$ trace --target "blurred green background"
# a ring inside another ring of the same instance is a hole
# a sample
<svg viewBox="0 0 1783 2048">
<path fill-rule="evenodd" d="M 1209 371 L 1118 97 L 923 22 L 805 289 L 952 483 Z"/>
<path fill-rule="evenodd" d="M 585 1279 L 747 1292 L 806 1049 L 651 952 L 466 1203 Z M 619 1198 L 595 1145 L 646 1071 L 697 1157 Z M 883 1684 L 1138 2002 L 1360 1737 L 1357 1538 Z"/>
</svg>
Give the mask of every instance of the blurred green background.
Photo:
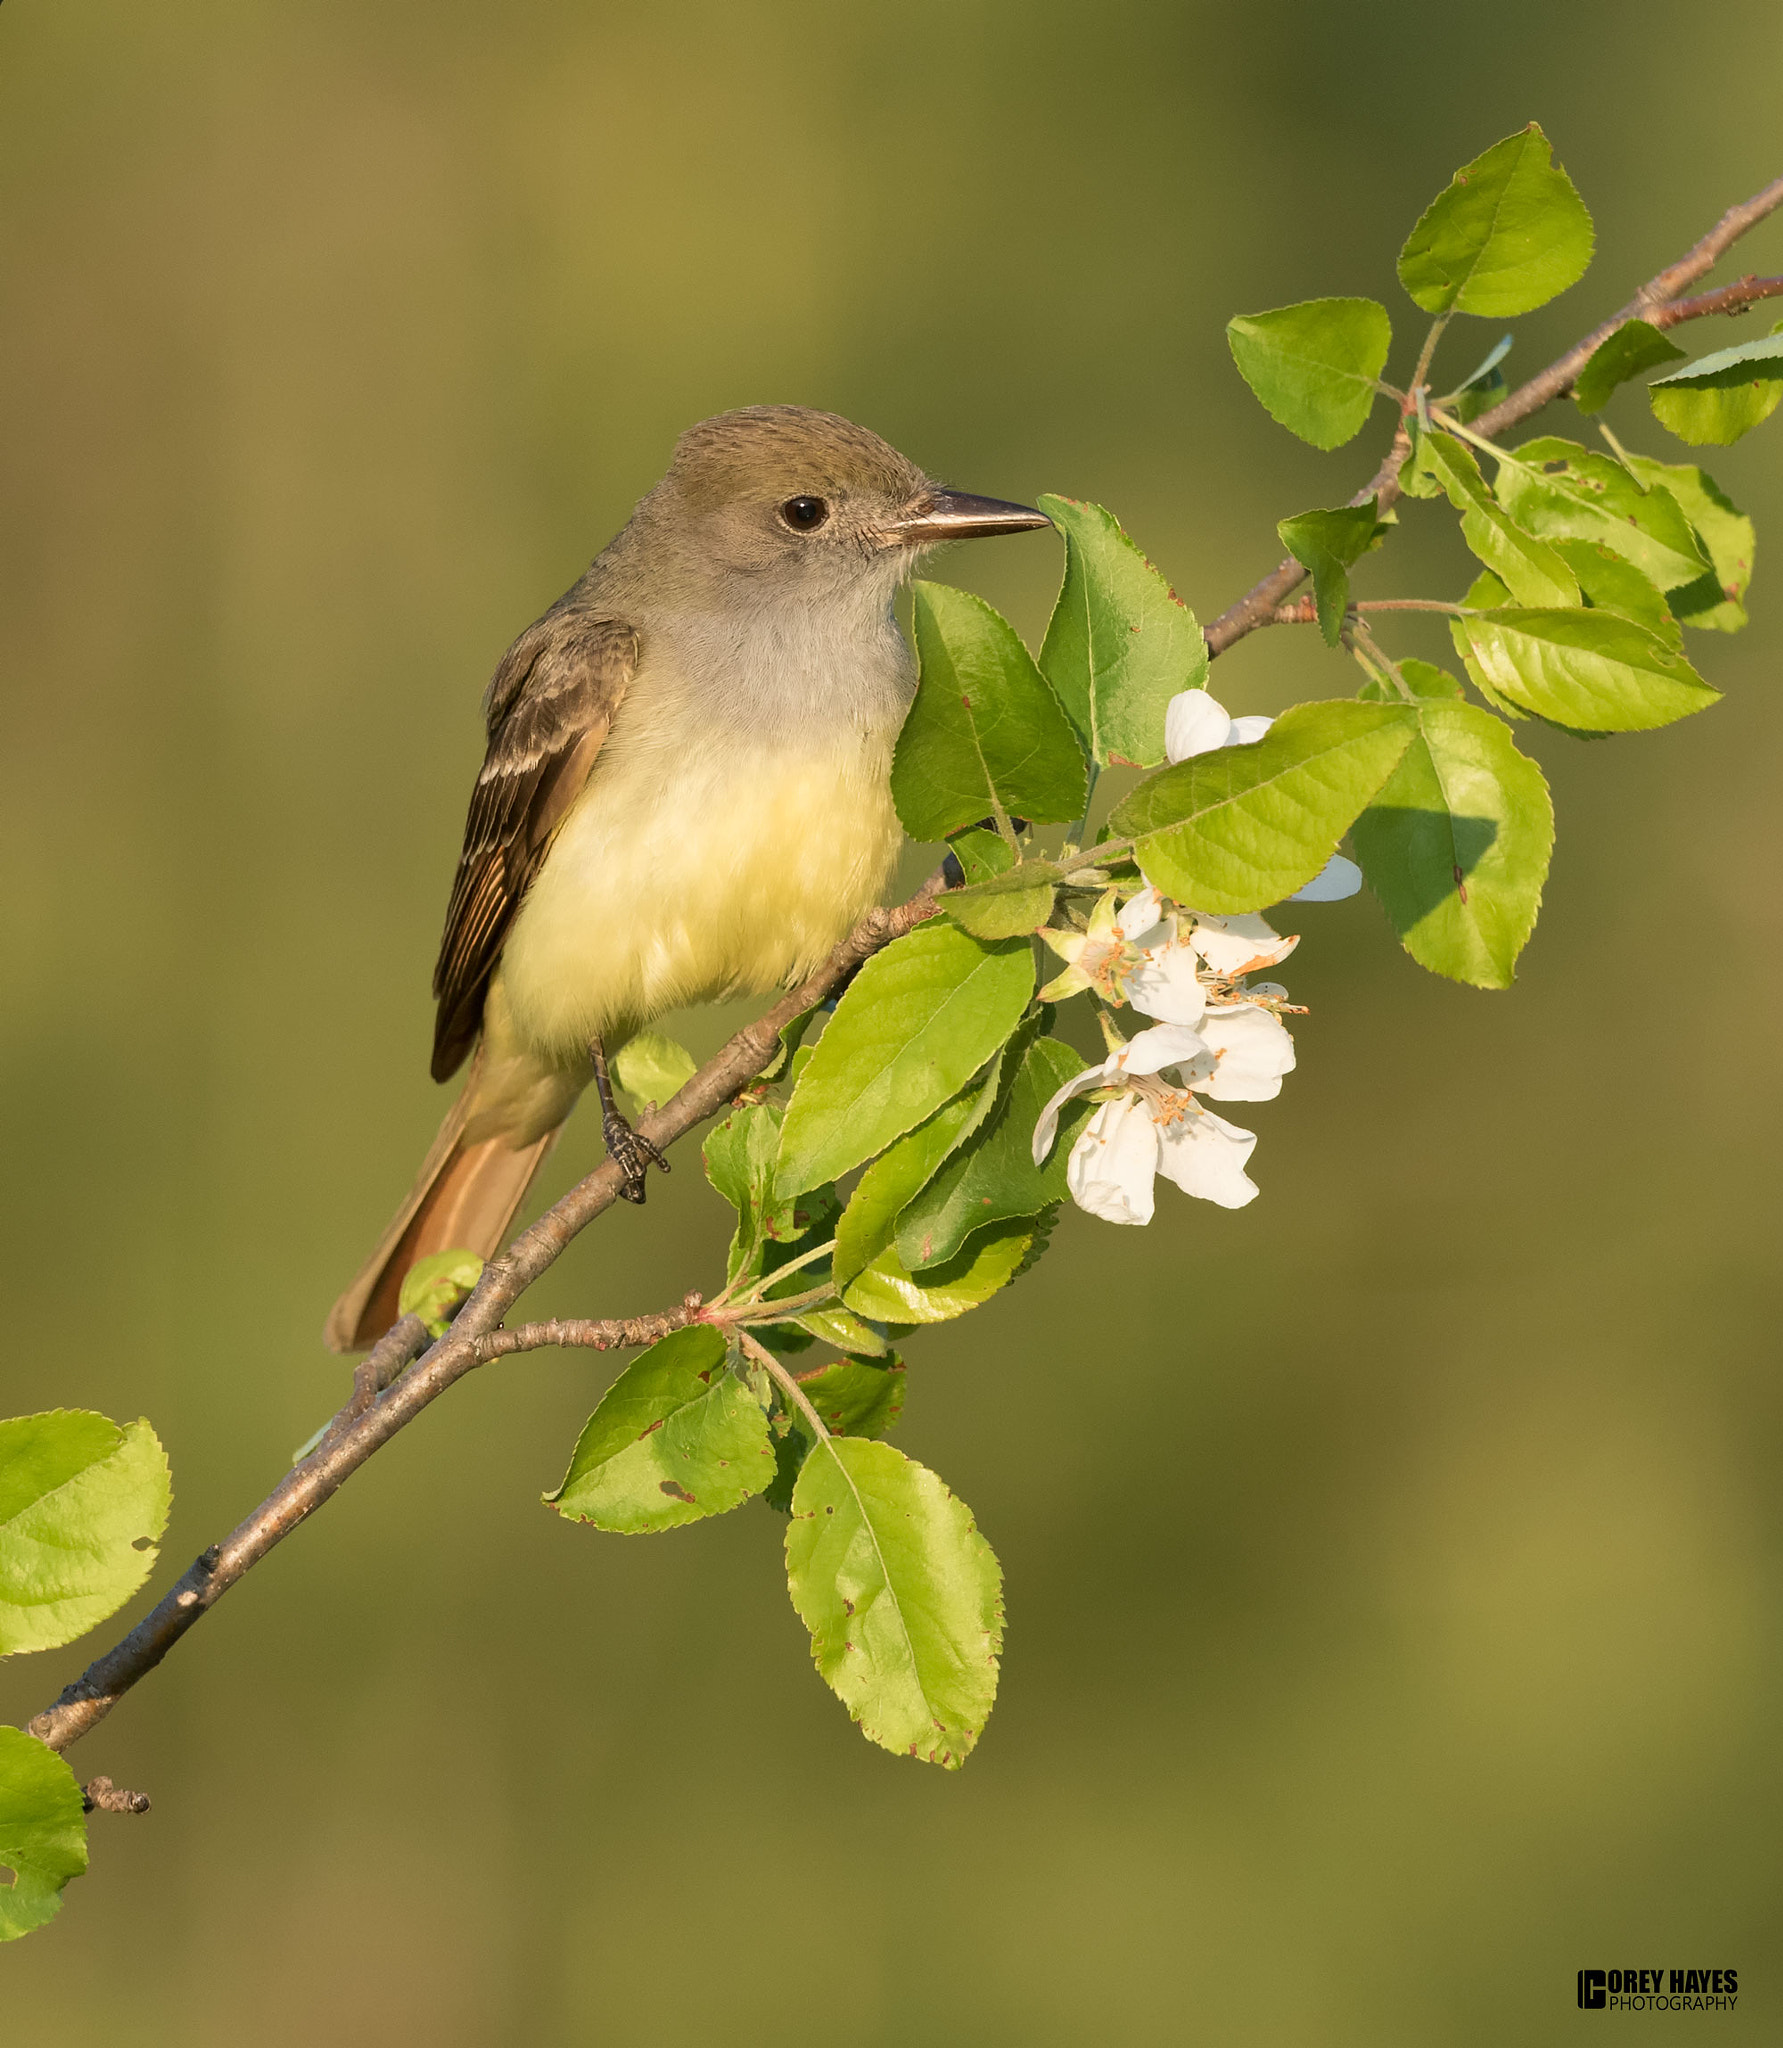
<svg viewBox="0 0 1783 2048">
<path fill-rule="evenodd" d="M 1003 1701 L 963 1774 L 929 1772 L 868 1747 L 812 1672 L 765 1509 L 650 1541 L 570 1529 L 538 1506 L 604 1378 L 599 1361 L 543 1354 L 456 1389 L 265 1565 L 75 1756 L 155 1796 L 152 1818 L 96 1822 L 94 1864 L 54 1926 L 0 1956 L 6 2040 L 70 2044 L 903 2043 L 1545 2044 L 1592 2024 L 1783 2039 L 1777 1900 L 1776 1008 L 1783 976 L 1778 425 L 1708 464 L 1761 524 L 1753 629 L 1691 642 L 1727 704 L 1673 732 L 1589 746 L 1535 733 L 1561 813 L 1549 908 L 1510 995 L 1440 985 L 1402 956 L 1370 898 L 1303 911 L 1301 1071 L 1256 1121 L 1263 1200 L 1234 1216 L 1164 1193 L 1149 1233 L 1066 1218 L 1050 1258 L 1005 1299 L 914 1346 L 903 1444 L 969 1499 L 1009 1573 Z M 1511 369 L 1529 373 L 1775 173 L 1783 21 L 1768 0 L 1729 0 L 1691 29 L 1658 4 L 1411 6 L 658 4 L 13 0 L 0 18 L 4 1060 L 6 1412 L 64 1403 L 153 1418 L 173 1457 L 177 1505 L 156 1589 L 259 1498 L 344 1385 L 314 1334 L 432 1135 L 428 978 L 493 662 L 624 518 L 685 424 L 734 403 L 789 399 L 848 412 L 965 488 L 1107 501 L 1208 618 L 1276 559 L 1275 519 L 1354 489 L 1388 429 L 1322 458 L 1270 425 L 1229 365 L 1226 317 L 1330 291 L 1379 295 L 1411 348 L 1421 330 L 1391 271 L 1402 234 L 1459 162 L 1536 116 L 1597 214 L 1600 260 L 1581 286 L 1521 325 Z M 600 1314 L 655 1308 L 720 1270 L 726 1215 L 686 1155 L 645 1211 L 610 1214 L 552 1274 L 542 1304 Z M 1586 2021 L 1573 2004 L 1579 1966 L 1737 1966 L 1733 2018 Z M 1310 633 L 1271 632 L 1219 662 L 1214 685 L 1235 710 L 1271 710 L 1357 681 Z M 947 566 L 1039 636 L 1059 560 L 1044 537 L 961 552 Z M 1468 576 L 1448 516 L 1417 506 L 1362 591 L 1456 595 Z M 79 1647 L 0 1672 L 0 1717 L 23 1720 L 85 1661 Z M 1639 449 L 1680 458 L 1632 392 L 1607 415 Z M 554 1162 L 553 1192 L 599 1153 L 585 1116 Z M 1500 330 L 1464 321 L 1441 366 L 1463 374 Z M 1782 219 L 1723 270 L 1783 268 Z"/>
</svg>

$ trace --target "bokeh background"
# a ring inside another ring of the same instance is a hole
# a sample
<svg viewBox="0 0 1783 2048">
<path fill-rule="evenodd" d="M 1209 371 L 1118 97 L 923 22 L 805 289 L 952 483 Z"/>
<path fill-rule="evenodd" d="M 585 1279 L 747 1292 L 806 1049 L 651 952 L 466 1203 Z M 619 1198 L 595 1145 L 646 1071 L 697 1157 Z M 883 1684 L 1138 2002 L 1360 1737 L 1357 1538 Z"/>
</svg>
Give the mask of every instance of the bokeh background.
<svg viewBox="0 0 1783 2048">
<path fill-rule="evenodd" d="M 1067 1217 L 1046 1263 L 988 1310 L 914 1344 L 903 1443 L 969 1499 L 1009 1573 L 1004 1697 L 964 1773 L 932 1773 L 868 1747 L 812 1672 L 762 1507 L 667 1538 L 623 1540 L 565 1526 L 538 1506 L 604 1379 L 600 1362 L 546 1354 L 458 1388 L 268 1562 L 77 1755 L 156 1799 L 151 1819 L 97 1821 L 93 1865 L 54 1926 L 0 1955 L 5 2038 L 67 2044 L 943 2043 L 1497 2044 L 1570 2040 L 1579 1966 L 1737 1966 L 1734 2016 L 1637 2024 L 1778 2039 L 1777 1009 L 1783 976 L 1778 425 L 1709 465 L 1761 524 L 1752 630 L 1692 644 L 1727 703 L 1677 730 L 1590 746 L 1535 733 L 1561 815 L 1549 905 L 1513 993 L 1465 992 L 1413 967 L 1369 898 L 1303 912 L 1301 1071 L 1256 1121 L 1263 1200 L 1234 1216 L 1165 1195 L 1148 1233 Z M 1388 428 L 1322 458 L 1269 424 L 1226 358 L 1228 315 L 1335 291 L 1386 299 L 1409 352 L 1421 329 L 1391 270 L 1402 234 L 1459 162 L 1536 116 L 1597 214 L 1599 263 L 1517 333 L 1526 375 L 1773 174 L 1783 21 L 1768 0 L 1729 0 L 1692 26 L 1653 0 L 1471 11 L 1420 6 L 707 3 L 12 0 L 0 18 L 0 621 L 6 1411 L 64 1403 L 153 1418 L 173 1456 L 177 1505 L 156 1589 L 259 1498 L 344 1387 L 315 1333 L 434 1130 L 427 983 L 491 666 L 654 481 L 681 426 L 734 403 L 796 399 L 860 416 L 953 482 L 1004 496 L 1054 489 L 1111 503 L 1205 618 L 1275 561 L 1274 521 L 1355 488 Z M 540 1290 L 544 1305 L 601 1314 L 654 1308 L 719 1269 L 726 1216 L 687 1155 L 645 1210 L 606 1217 Z M 1216 689 L 1243 711 L 1355 686 L 1310 633 L 1275 632 L 1220 661 Z M 962 552 L 946 567 L 1040 634 L 1059 552 L 1041 536 Z M 1447 517 L 1416 506 L 1364 592 L 1455 595 L 1468 575 Z M 0 1672 L 0 1716 L 23 1720 L 85 1661 L 79 1647 Z M 1638 449 L 1676 451 L 1626 392 L 1608 415 Z M 550 1193 L 598 1156 L 586 1117 L 557 1156 Z M 1461 375 L 1500 331 L 1465 321 L 1441 362 Z M 1783 267 L 1781 219 L 1726 270 Z"/>
</svg>

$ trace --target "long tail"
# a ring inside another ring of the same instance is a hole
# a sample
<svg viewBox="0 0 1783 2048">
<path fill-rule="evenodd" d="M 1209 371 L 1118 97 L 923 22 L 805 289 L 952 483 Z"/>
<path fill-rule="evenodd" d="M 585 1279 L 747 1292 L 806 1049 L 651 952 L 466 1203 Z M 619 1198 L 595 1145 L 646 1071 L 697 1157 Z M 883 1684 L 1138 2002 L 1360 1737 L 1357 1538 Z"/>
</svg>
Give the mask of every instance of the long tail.
<svg viewBox="0 0 1783 2048">
<path fill-rule="evenodd" d="M 567 1089 L 561 1115 L 537 1136 L 537 1121 L 530 1118 L 517 1135 L 465 1136 L 474 1110 L 479 1133 L 490 1125 L 483 1079 L 485 1050 L 480 1046 L 462 1091 L 444 1121 L 413 1186 L 376 1249 L 330 1311 L 323 1339 L 333 1351 L 345 1353 L 370 1347 L 397 1319 L 400 1289 L 407 1272 L 418 1260 L 445 1249 L 468 1249 L 487 1260 L 499 1249 L 511 1222 L 556 1139 L 579 1090 Z"/>
</svg>

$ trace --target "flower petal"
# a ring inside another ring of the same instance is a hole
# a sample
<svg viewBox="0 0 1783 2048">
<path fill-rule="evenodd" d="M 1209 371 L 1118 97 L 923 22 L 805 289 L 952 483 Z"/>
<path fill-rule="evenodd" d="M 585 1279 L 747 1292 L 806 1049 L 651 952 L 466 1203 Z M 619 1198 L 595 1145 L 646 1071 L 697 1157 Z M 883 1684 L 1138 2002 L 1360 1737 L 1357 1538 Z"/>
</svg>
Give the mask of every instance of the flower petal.
<svg viewBox="0 0 1783 2048">
<path fill-rule="evenodd" d="M 1227 1208 L 1240 1208 L 1255 1198 L 1259 1191 L 1244 1170 L 1256 1142 L 1254 1133 L 1239 1129 L 1212 1112 L 1201 1111 L 1160 1129 L 1159 1170 L 1186 1193 Z"/>
<path fill-rule="evenodd" d="M 1201 1036 L 1217 1058 L 1212 1074 L 1205 1080 L 1191 1078 L 1188 1083 L 1197 1093 L 1219 1101 L 1265 1101 L 1279 1096 L 1282 1079 L 1297 1063 L 1292 1036 L 1274 1014 L 1258 1007 L 1247 1005 L 1212 1009 L 1201 1026 Z"/>
<path fill-rule="evenodd" d="M 1163 943 L 1163 938 L 1153 942 L 1152 934 L 1156 931 L 1168 936 L 1163 927 L 1162 899 L 1159 890 L 1148 884 L 1123 906 L 1116 919 L 1116 927 L 1119 937 L 1127 943 Z"/>
<path fill-rule="evenodd" d="M 1228 744 L 1233 723 L 1222 705 L 1203 687 L 1177 693 L 1167 703 L 1165 721 L 1165 747 L 1167 759 L 1172 765 Z"/>
<path fill-rule="evenodd" d="M 1117 1079 L 1120 1074 L 1149 1075 L 1207 1054 L 1208 1049 L 1199 1032 L 1174 1023 L 1163 1023 L 1145 1029 L 1111 1055 L 1107 1065 L 1110 1079 Z"/>
<path fill-rule="evenodd" d="M 1067 1186 L 1077 1205 L 1100 1219 L 1119 1224 L 1145 1224 L 1151 1220 L 1154 1208 L 1153 1183 L 1159 1160 L 1159 1132 L 1143 1102 L 1130 1095 L 1102 1105 L 1074 1145 L 1067 1170 Z"/>
<path fill-rule="evenodd" d="M 1248 745 L 1262 739 L 1275 722 L 1273 717 L 1258 715 L 1246 715 L 1231 719 L 1231 733 L 1225 744 L 1229 746 Z"/>
<path fill-rule="evenodd" d="M 1206 1008 L 1206 992 L 1199 978 L 1199 958 L 1188 944 L 1168 944 L 1147 952 L 1139 966 L 1129 971 L 1124 980 L 1124 994 L 1135 1009 L 1165 1023 L 1189 1027 L 1198 1026 Z"/>
<path fill-rule="evenodd" d="M 1298 945 L 1298 936 L 1282 937 L 1257 914 L 1218 917 L 1196 913 L 1192 929 L 1186 935 L 1188 942 L 1214 973 L 1227 979 L 1279 963 Z"/>
<path fill-rule="evenodd" d="M 1333 855 L 1317 877 L 1285 900 L 1293 902 L 1317 902 L 1341 900 L 1357 894 L 1362 884 L 1362 873 L 1358 865 L 1341 855 Z"/>
<path fill-rule="evenodd" d="M 1037 1166 L 1043 1164 L 1050 1153 L 1056 1136 L 1059 1114 L 1067 1101 L 1104 1084 L 1114 1063 L 1111 1059 L 1103 1064 L 1088 1067 L 1058 1089 L 1044 1107 L 1036 1123 L 1032 1143 L 1032 1157 Z"/>
</svg>

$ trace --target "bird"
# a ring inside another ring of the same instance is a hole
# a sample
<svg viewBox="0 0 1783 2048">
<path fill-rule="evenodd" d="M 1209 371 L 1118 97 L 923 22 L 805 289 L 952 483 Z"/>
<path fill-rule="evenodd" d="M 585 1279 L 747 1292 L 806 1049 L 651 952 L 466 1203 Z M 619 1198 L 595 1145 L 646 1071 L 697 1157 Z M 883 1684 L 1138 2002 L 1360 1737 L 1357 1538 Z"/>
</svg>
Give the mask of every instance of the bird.
<svg viewBox="0 0 1783 2048">
<path fill-rule="evenodd" d="M 828 411 L 759 404 L 707 418 L 678 437 L 667 472 L 583 576 L 506 650 L 483 697 L 488 749 L 474 785 L 435 972 L 434 1080 L 469 1070 L 407 1197 L 325 1325 L 325 1343 L 342 1353 L 369 1346 L 398 1319 L 401 1281 L 416 1261 L 447 1249 L 493 1256 L 565 1121 L 591 1080 L 598 1090 L 604 1140 L 628 1201 L 643 1203 L 647 1172 L 668 1162 L 621 1114 L 609 1065 L 627 1041 L 669 1011 L 796 985 L 883 895 L 903 840 L 890 792 L 891 755 L 918 679 L 892 600 L 926 550 L 947 542 L 1047 527 L 1035 508 L 945 488 L 872 431 Z"/>
</svg>

